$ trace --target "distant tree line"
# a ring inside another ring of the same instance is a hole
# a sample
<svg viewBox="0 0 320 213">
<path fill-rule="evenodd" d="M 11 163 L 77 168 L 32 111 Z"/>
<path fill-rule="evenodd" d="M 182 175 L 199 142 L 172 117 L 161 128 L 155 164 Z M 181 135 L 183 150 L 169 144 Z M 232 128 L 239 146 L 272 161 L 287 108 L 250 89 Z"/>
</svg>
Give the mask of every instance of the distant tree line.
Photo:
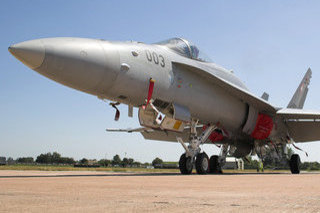
<svg viewBox="0 0 320 213">
<path fill-rule="evenodd" d="M 168 167 L 173 168 L 176 162 L 163 162 L 163 160 L 157 157 L 150 163 L 142 163 L 131 158 L 124 157 L 122 160 L 117 153 L 112 159 L 102 159 L 98 160 L 94 159 L 92 160 L 84 158 L 78 161 L 74 160 L 73 158 L 60 156 L 62 155 L 54 151 L 53 153 L 48 152 L 40 155 L 36 157 L 35 161 L 33 157 L 20 157 L 15 160 L 10 157 L 8 158 L 2 157 L 0 164 L 3 160 L 7 164 L 50 164 L 73 165 L 92 165 L 104 167 L 145 167 L 152 166 L 156 168 L 164 168 Z M 289 165 L 281 165 L 274 161 L 274 160 L 271 156 L 267 156 L 264 161 L 263 165 L 265 169 L 289 169 Z M 302 170 L 320 170 L 320 162 L 304 162 L 300 164 Z M 259 161 L 249 157 L 244 161 L 245 169 L 257 169 L 259 166 Z M 291 152 L 292 154 L 292 150 L 289 150 L 289 156 Z"/>
<path fill-rule="evenodd" d="M 1 161 L 3 161 L 8 164 L 47 164 L 80 165 L 84 166 L 87 165 L 92 165 L 106 167 L 146 167 L 151 165 L 150 163 L 146 162 L 147 163 L 142 163 L 138 161 L 136 161 L 132 158 L 130 158 L 124 157 L 122 160 L 118 154 L 114 156 L 111 160 L 107 159 L 99 159 L 101 160 L 83 158 L 78 161 L 74 160 L 73 158 L 60 156 L 62 155 L 57 152 L 49 152 L 47 153 L 41 154 L 34 159 L 33 157 L 20 157 L 15 160 L 11 157 L 7 158 L 3 157 L 5 159 Z M 153 161 L 158 162 L 159 158 L 157 158 Z M 160 161 L 162 162 L 161 158 Z"/>
<path fill-rule="evenodd" d="M 33 157 L 20 157 L 19 159 L 18 157 L 16 161 L 19 163 L 34 163 L 34 161 Z"/>
<path fill-rule="evenodd" d="M 35 162 L 41 164 L 74 164 L 76 161 L 72 158 L 66 157 L 62 157 L 61 154 L 60 154 L 56 152 L 50 153 L 51 152 L 44 154 L 40 154 L 39 157 L 38 155 Z"/>
<path fill-rule="evenodd" d="M 318 162 L 305 162 L 301 164 L 301 169 L 304 170 L 320 170 L 320 163 Z"/>
<path fill-rule="evenodd" d="M 145 166 L 143 167 L 150 166 L 150 163 L 142 163 L 138 161 L 136 161 L 132 158 L 130 158 L 124 157 L 122 160 L 118 154 L 116 154 L 112 159 L 112 160 L 105 159 L 101 159 L 98 163 L 99 165 L 107 167 L 107 166 L 118 167 L 138 167 Z"/>
</svg>

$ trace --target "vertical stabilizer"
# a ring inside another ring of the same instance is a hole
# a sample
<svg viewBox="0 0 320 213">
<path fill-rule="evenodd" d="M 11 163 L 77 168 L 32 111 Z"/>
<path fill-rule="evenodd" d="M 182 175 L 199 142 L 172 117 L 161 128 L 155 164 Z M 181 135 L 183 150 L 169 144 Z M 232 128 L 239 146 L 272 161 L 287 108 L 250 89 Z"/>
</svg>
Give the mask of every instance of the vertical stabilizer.
<svg viewBox="0 0 320 213">
<path fill-rule="evenodd" d="M 304 105 L 305 100 L 308 92 L 308 87 L 310 83 L 310 80 L 312 76 L 312 72 L 310 68 L 309 68 L 306 73 L 300 84 L 292 98 L 287 107 L 288 108 L 302 109 Z"/>
</svg>

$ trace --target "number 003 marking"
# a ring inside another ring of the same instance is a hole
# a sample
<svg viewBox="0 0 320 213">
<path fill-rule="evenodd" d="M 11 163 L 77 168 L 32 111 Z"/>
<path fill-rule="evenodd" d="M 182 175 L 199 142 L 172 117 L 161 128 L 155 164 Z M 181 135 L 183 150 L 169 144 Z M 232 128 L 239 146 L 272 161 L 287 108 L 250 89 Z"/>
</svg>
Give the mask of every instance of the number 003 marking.
<svg viewBox="0 0 320 213">
<path fill-rule="evenodd" d="M 155 52 L 152 52 L 152 53 L 148 50 L 146 50 L 146 57 L 149 62 L 153 62 L 152 61 L 157 65 L 160 64 L 161 67 L 165 67 L 165 61 L 164 57 L 160 54 L 159 55 Z"/>
</svg>

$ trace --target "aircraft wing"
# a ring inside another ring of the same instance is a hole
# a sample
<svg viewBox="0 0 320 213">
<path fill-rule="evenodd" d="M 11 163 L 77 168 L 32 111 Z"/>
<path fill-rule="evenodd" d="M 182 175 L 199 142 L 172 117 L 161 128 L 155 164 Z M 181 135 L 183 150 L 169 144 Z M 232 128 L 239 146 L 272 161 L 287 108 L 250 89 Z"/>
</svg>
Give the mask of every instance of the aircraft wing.
<svg viewBox="0 0 320 213">
<path fill-rule="evenodd" d="M 316 141 L 320 140 L 320 111 L 316 111 L 297 109 L 291 109 L 285 108 L 285 109 L 278 110 L 277 115 L 282 117 L 286 122 L 288 129 L 288 130 L 290 137 L 292 137 L 295 142 L 307 142 Z"/>
<path fill-rule="evenodd" d="M 178 142 L 177 139 L 177 137 L 179 137 L 183 139 L 184 141 L 188 141 L 190 132 L 189 130 L 185 129 L 184 131 L 180 133 L 178 132 L 167 131 L 161 130 L 155 130 L 152 132 L 141 132 L 142 135 L 145 139 L 150 140 L 154 140 L 170 142 Z"/>
<path fill-rule="evenodd" d="M 190 137 L 190 129 L 191 128 L 187 127 L 182 131 L 184 132 L 177 132 L 169 131 L 158 129 L 153 129 L 153 132 L 149 131 L 140 132 L 144 138 L 144 139 L 149 140 L 153 140 L 171 142 L 178 142 L 177 137 L 181 138 L 182 140 L 186 142 L 189 141 Z M 203 131 L 203 128 L 201 127 L 197 127 L 197 131 L 200 135 Z M 225 141 L 223 140 L 221 141 L 215 141 L 214 144 L 221 144 Z M 212 144 L 213 142 L 208 139 L 205 143 L 208 144 Z"/>
<path fill-rule="evenodd" d="M 148 140 L 155 140 L 171 142 L 178 142 L 176 137 L 180 137 L 186 141 L 189 139 L 189 135 L 190 131 L 186 127 L 182 133 L 177 132 L 167 131 L 159 129 L 155 129 L 143 127 L 139 127 L 141 128 L 137 128 L 119 129 L 112 129 L 110 128 L 106 129 L 106 131 L 111 132 L 126 132 L 128 133 L 137 132 L 141 133 L 144 138 Z"/>
<path fill-rule="evenodd" d="M 246 90 L 224 79 L 212 71 L 208 71 L 207 69 L 202 69 L 192 66 L 188 64 L 177 62 L 171 62 L 175 65 L 191 71 L 210 79 L 212 83 L 218 85 L 231 94 L 239 98 L 243 101 L 256 108 L 261 112 L 264 112 L 272 115 L 276 113 L 276 108 L 263 99 L 259 97 L 258 97 Z"/>
<path fill-rule="evenodd" d="M 178 142 L 177 137 L 181 137 L 183 141 L 189 141 L 190 132 L 190 128 L 189 127 L 185 127 L 184 131 L 180 133 L 180 132 L 167 131 L 165 130 L 148 128 L 144 127 L 139 127 L 141 128 L 115 129 L 106 129 L 106 131 L 111 132 L 126 132 L 128 133 L 137 132 L 141 133 L 145 140 L 153 140 L 171 142 Z M 202 126 L 198 126 L 197 129 L 200 134 L 203 130 L 202 131 Z M 209 140 L 204 143 L 211 143 Z M 216 144 L 219 144 L 219 141 L 217 141 Z"/>
</svg>

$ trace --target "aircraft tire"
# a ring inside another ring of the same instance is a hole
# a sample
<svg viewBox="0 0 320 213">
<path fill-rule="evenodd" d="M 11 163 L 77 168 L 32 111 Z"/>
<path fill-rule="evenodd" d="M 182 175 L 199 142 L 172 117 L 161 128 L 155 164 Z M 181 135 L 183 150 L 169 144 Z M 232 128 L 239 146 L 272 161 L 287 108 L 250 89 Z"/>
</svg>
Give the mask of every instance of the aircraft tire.
<svg viewBox="0 0 320 213">
<path fill-rule="evenodd" d="M 198 174 L 207 174 L 209 171 L 209 159 L 206 153 L 202 152 L 204 153 L 200 153 L 197 155 L 195 164 L 196 170 Z"/>
<path fill-rule="evenodd" d="M 210 157 L 209 163 L 210 173 L 215 174 L 221 174 L 222 172 L 221 165 L 220 167 L 219 160 L 219 156 L 215 155 L 214 155 Z"/>
<path fill-rule="evenodd" d="M 298 154 L 293 154 L 291 157 L 291 158 L 289 162 L 290 169 L 292 174 L 299 174 L 300 172 L 300 162 L 301 164 L 300 158 Z"/>
<path fill-rule="evenodd" d="M 181 174 L 191 174 L 192 172 L 193 166 L 191 157 L 186 157 L 186 154 L 182 154 L 179 161 L 179 167 Z"/>
</svg>

